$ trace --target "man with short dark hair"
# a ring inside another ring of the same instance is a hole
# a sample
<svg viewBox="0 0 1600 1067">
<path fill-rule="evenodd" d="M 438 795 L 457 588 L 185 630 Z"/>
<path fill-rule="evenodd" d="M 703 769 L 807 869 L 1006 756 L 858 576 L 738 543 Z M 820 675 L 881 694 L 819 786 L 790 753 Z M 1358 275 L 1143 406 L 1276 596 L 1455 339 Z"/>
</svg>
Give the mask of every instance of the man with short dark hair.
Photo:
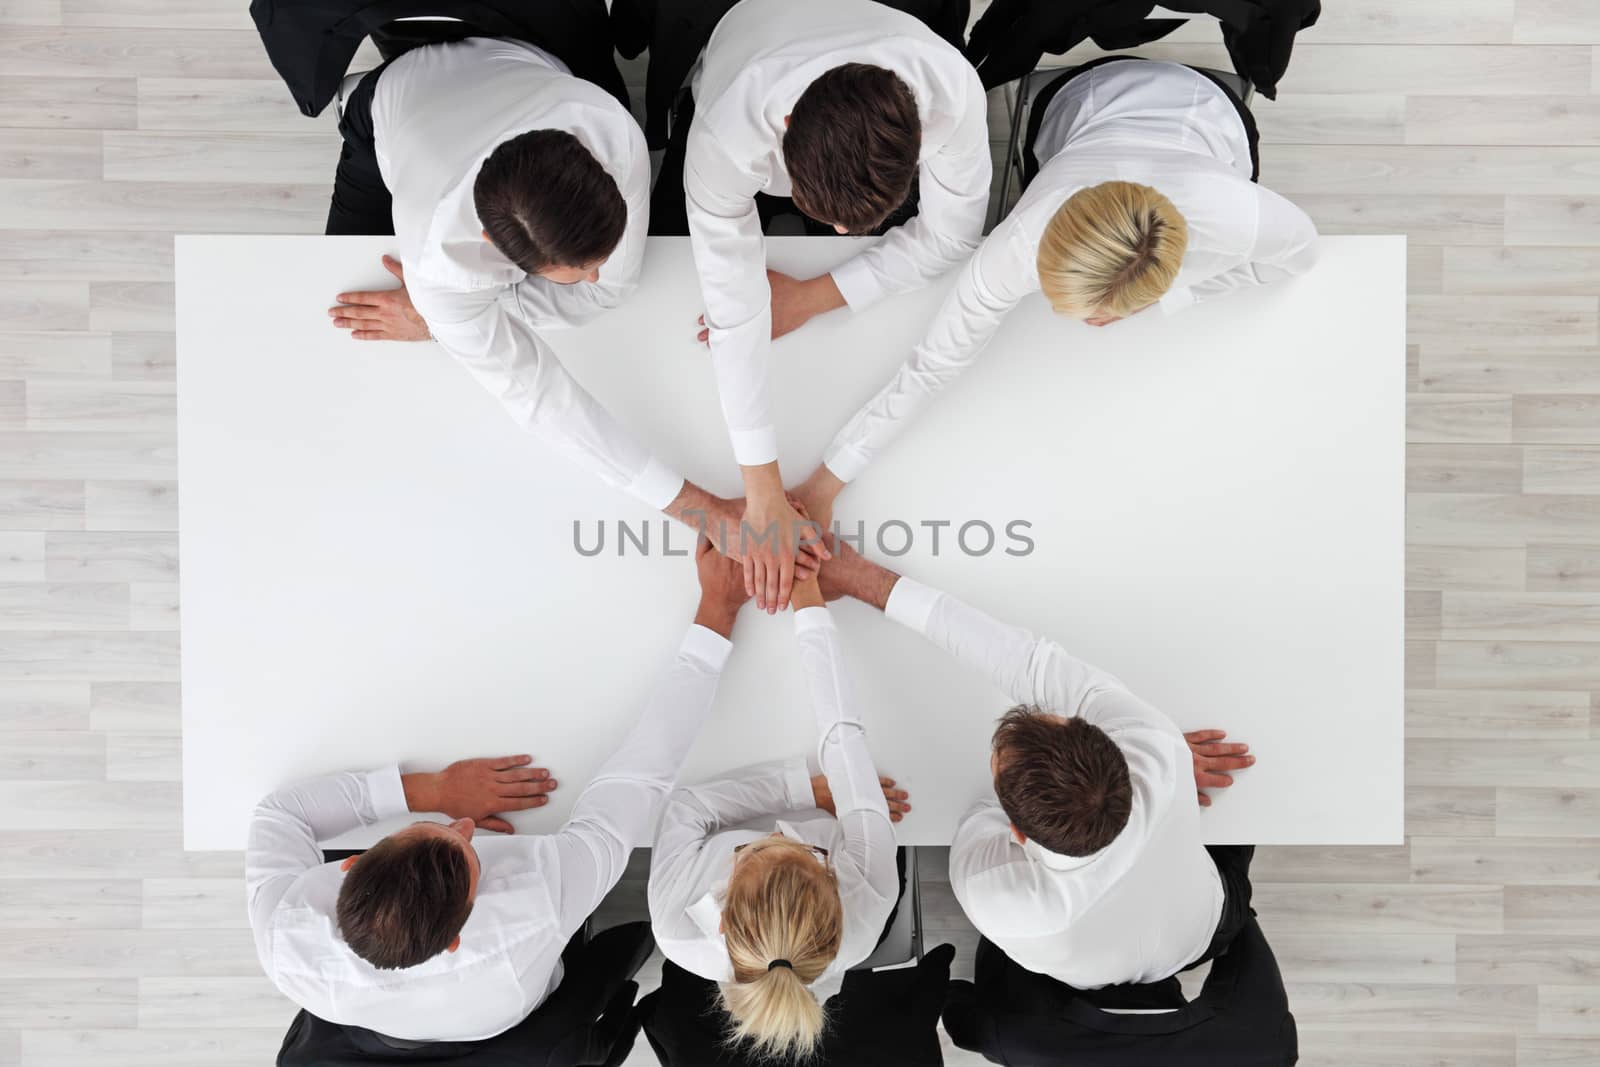
<svg viewBox="0 0 1600 1067">
<path fill-rule="evenodd" d="M 1197 789 L 1230 785 L 1227 773 L 1254 763 L 1245 745 L 1223 744 L 1218 730 L 1183 734 L 1169 718 L 1139 699 L 1114 677 L 1073 657 L 1058 644 L 1005 624 L 950 596 L 875 565 L 838 540 L 820 578 L 826 598 L 849 595 L 871 604 L 989 677 L 1018 704 L 999 721 L 990 755 L 996 795 L 981 798 L 961 821 L 949 854 L 951 887 L 975 927 L 1019 965 L 1080 989 L 1157 981 L 1222 953 L 1249 917 L 1248 850 L 1207 850 L 1199 835 Z"/>
<path fill-rule="evenodd" d="M 434 340 L 466 366 L 524 428 L 602 480 L 719 538 L 721 528 L 737 526 L 739 507 L 706 493 L 649 453 L 575 381 L 540 335 L 543 330 L 578 325 L 618 304 L 637 287 L 647 234 L 650 162 L 642 131 L 619 101 L 600 87 L 572 75 L 561 60 L 529 43 L 473 37 L 415 48 L 362 77 L 344 100 L 341 127 L 346 142 L 329 219 L 329 233 L 393 233 L 398 239 L 399 261 L 385 257 L 384 266 L 402 283 L 399 289 L 341 293 L 329 316 L 359 340 Z"/>
<path fill-rule="evenodd" d="M 557 782 L 526 755 L 460 761 L 435 774 L 401 774 L 398 768 L 330 775 L 276 791 L 256 806 L 247 843 L 246 876 L 249 916 L 261 965 L 281 993 L 322 1020 L 364 1028 L 401 1041 L 474 1041 L 496 1036 L 524 1020 L 562 982 L 561 951 L 622 875 L 632 849 L 647 840 L 658 812 L 710 711 L 737 613 L 746 598 L 741 569 L 701 540 L 696 556 L 701 588 L 700 606 L 665 677 L 627 738 L 582 791 L 566 824 L 552 834 L 517 834 L 503 813 L 543 806 Z M 443 812 L 451 822 L 417 821 L 342 863 L 324 863 L 320 842 L 408 812 Z M 499 833 L 474 836 L 475 828 Z"/>
<path fill-rule="evenodd" d="M 742 0 L 717 23 L 693 80 L 694 113 L 687 137 L 684 183 L 688 226 L 705 304 L 703 339 L 709 343 L 736 460 L 744 475 L 747 526 L 779 534 L 746 554 L 747 581 L 760 607 L 771 612 L 788 606 L 799 518 L 785 497 L 766 376 L 769 341 L 825 311 L 847 306 L 857 311 L 888 295 L 921 287 L 969 257 L 981 237 L 992 171 L 985 92 L 966 58 L 919 19 L 871 0 Z M 870 233 L 891 219 L 917 184 L 917 213 L 833 271 L 805 281 L 768 271 L 756 195 L 791 197 L 800 211 L 840 233 Z"/>
</svg>

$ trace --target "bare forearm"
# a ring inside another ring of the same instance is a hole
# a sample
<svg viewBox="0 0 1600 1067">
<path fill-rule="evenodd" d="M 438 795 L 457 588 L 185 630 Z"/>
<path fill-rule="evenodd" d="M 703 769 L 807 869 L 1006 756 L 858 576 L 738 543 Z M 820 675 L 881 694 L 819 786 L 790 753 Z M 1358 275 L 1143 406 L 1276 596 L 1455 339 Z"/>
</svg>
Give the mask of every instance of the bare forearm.
<svg viewBox="0 0 1600 1067">
<path fill-rule="evenodd" d="M 892 590 L 901 577 L 899 574 L 879 565 L 862 559 L 860 563 L 860 572 L 852 576 L 849 588 L 849 595 L 882 611 L 886 606 Z"/>
<path fill-rule="evenodd" d="M 703 598 L 699 605 L 694 620 L 695 625 L 704 627 L 730 640 L 739 606 Z"/>
</svg>

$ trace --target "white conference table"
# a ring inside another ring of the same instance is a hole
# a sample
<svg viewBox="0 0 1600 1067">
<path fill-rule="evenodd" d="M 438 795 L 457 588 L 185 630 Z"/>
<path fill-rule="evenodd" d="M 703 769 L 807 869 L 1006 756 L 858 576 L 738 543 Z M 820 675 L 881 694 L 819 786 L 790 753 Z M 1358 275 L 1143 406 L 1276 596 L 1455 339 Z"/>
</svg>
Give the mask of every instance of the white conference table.
<svg viewBox="0 0 1600 1067">
<path fill-rule="evenodd" d="M 1163 318 L 1150 312 L 1101 331 L 1055 317 L 1038 297 L 1012 313 L 988 352 L 839 498 L 836 520 L 866 523 L 868 555 L 1041 634 L 1114 673 L 1185 728 L 1224 727 L 1259 756 L 1201 819 L 1209 842 L 1382 843 L 1402 840 L 1404 238 L 1327 237 L 1311 275 Z M 357 343 L 330 326 L 325 310 L 339 290 L 392 284 L 378 263 L 389 238 L 207 237 L 177 238 L 185 843 L 189 849 L 239 849 L 256 799 L 292 778 L 401 761 L 420 770 L 468 756 L 530 752 L 563 782 L 547 808 L 515 817 L 521 831 L 551 830 L 639 713 L 692 616 L 697 592 L 692 560 L 662 554 L 663 519 L 545 450 L 435 344 Z M 621 308 L 549 339 L 578 379 L 660 456 L 715 493 L 739 487 L 707 353 L 693 338 L 700 301 L 687 240 L 653 239 L 640 290 Z M 943 844 L 988 779 L 987 738 L 1008 701 L 985 680 L 869 607 L 835 604 L 877 766 L 909 787 L 915 811 L 899 829 L 905 844 Z M 804 478 L 839 425 L 892 373 L 935 310 L 949 281 L 854 315 L 834 313 L 773 344 L 773 377 L 786 479 Z M 687 765 L 686 778 L 813 749 L 813 718 L 793 656 L 792 620 L 745 609 L 714 712 Z M 805 274 L 849 256 L 851 239 L 794 238 L 769 242 L 773 265 Z M 993 552 L 968 556 L 954 541 L 961 525 L 981 520 L 997 532 Z M 648 524 L 651 554 L 618 553 L 617 523 Z M 1031 553 L 1007 555 L 1012 521 L 1026 522 Z M 575 523 L 589 548 L 605 523 L 606 551 L 585 557 L 574 548 Z M 693 543 L 681 526 L 670 531 L 674 553 Z"/>
</svg>

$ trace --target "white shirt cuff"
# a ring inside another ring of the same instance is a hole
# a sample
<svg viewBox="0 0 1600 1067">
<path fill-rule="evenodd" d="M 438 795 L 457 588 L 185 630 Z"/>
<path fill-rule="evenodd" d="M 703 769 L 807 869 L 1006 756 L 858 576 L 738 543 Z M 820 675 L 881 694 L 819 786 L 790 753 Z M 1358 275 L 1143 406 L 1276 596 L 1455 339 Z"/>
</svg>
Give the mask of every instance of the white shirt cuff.
<svg viewBox="0 0 1600 1067">
<path fill-rule="evenodd" d="M 815 796 L 811 786 L 811 776 L 809 767 L 804 757 L 798 757 L 785 761 L 782 771 L 790 808 L 794 811 L 805 811 L 816 807 Z"/>
<path fill-rule="evenodd" d="M 778 456 L 776 427 L 770 425 L 748 430 L 729 430 L 736 461 L 740 466 L 759 466 L 775 462 Z"/>
<path fill-rule="evenodd" d="M 1170 315 L 1183 310 L 1196 303 L 1196 297 L 1191 287 L 1172 288 L 1158 301 L 1163 315 Z"/>
<path fill-rule="evenodd" d="M 924 585 L 902 575 L 896 582 L 886 603 L 885 616 L 919 633 L 926 633 L 929 619 L 936 603 L 944 594 L 940 591 Z"/>
<path fill-rule="evenodd" d="M 858 311 L 880 300 L 886 294 L 881 284 L 868 264 L 859 255 L 830 271 L 832 279 L 851 310 Z"/>
<path fill-rule="evenodd" d="M 703 626 L 696 624 L 689 628 L 680 646 L 679 653 L 701 661 L 717 672 L 722 670 L 732 650 L 732 643 L 726 638 Z"/>
<path fill-rule="evenodd" d="M 831 452 L 824 458 L 824 463 L 830 472 L 841 481 L 847 483 L 853 481 L 864 471 L 868 464 L 867 458 L 845 446 Z"/>
<path fill-rule="evenodd" d="M 800 634 L 819 629 L 837 630 L 837 626 L 827 606 L 813 606 L 798 609 L 794 615 L 796 633 Z"/>
<path fill-rule="evenodd" d="M 658 511 L 663 510 L 677 497 L 684 484 L 683 477 L 651 456 L 643 470 L 628 488 L 631 493 Z"/>
<path fill-rule="evenodd" d="M 366 776 L 366 784 L 376 818 L 382 820 L 405 814 L 410 810 L 406 801 L 399 767 L 396 765 L 369 772 Z"/>
</svg>

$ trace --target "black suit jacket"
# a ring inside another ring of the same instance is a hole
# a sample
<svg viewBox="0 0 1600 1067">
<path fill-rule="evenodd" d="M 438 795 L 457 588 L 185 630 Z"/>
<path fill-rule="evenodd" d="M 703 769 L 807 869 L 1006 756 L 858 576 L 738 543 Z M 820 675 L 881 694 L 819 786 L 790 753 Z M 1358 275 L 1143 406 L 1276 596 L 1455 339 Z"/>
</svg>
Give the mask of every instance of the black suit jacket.
<svg viewBox="0 0 1600 1067">
<path fill-rule="evenodd" d="M 936 1026 L 944 1002 L 954 948 L 943 944 L 929 952 L 915 968 L 877 972 L 847 972 L 841 990 L 825 1003 L 829 1022 L 820 1054 L 807 1062 L 807 1067 L 937 1067 L 943 1063 Z M 724 1013 L 720 1009 L 716 985 L 666 962 L 661 989 L 645 997 L 638 1006 L 645 1034 L 664 1067 L 765 1067 L 765 1063 L 727 1045 Z"/>
<path fill-rule="evenodd" d="M 947 1032 L 959 1047 L 982 1053 L 990 1062 L 1025 1067 L 1290 1067 L 1298 1061 L 1297 1033 L 1278 965 L 1253 915 L 1225 954 L 1215 960 L 1199 997 L 1185 1004 L 1176 978 L 1148 986 L 1125 986 L 1089 992 L 1075 990 L 1049 978 L 1022 969 L 987 941 L 980 944 L 974 983 L 953 981 L 943 1017 Z M 1178 1008 L 1161 1015 L 1116 1015 L 1101 1008 Z"/>
<path fill-rule="evenodd" d="M 628 1056 L 638 1032 L 638 1018 L 632 1007 L 639 988 L 632 979 L 655 947 L 648 923 L 639 922 L 608 929 L 585 944 L 572 943 L 563 955 L 565 974 L 557 989 L 523 1022 L 496 1037 L 481 1042 L 435 1042 L 412 1049 L 397 1049 L 369 1030 L 330 1023 L 301 1010 L 294 1020 L 277 1058 L 277 1067 L 370 1067 L 374 1065 L 422 1064 L 458 1067 L 613 1067 Z"/>
<path fill-rule="evenodd" d="M 612 53 L 605 0 L 252 0 L 250 10 L 273 66 L 283 78 L 303 115 L 316 116 L 332 101 L 361 41 L 399 18 L 433 15 L 459 18 L 466 26 L 434 30 L 436 39 L 451 40 L 470 35 L 508 37 L 533 43 L 559 57 L 577 76 L 601 86 L 628 106 L 628 94 Z"/>
<path fill-rule="evenodd" d="M 645 104 L 647 141 L 652 149 L 664 148 L 667 138 L 667 121 L 673 102 L 720 19 L 734 6 L 736 0 L 613 0 L 610 14 L 612 35 L 617 51 L 631 60 L 649 49 Z M 887 6 L 912 14 L 957 48 L 961 48 L 970 10 L 970 0 L 881 0 Z"/>
<path fill-rule="evenodd" d="M 1044 52 L 1061 55 L 1089 38 L 1105 50 L 1127 49 L 1165 36 L 1185 20 L 1148 18 L 1158 0 L 995 0 L 973 28 L 966 50 L 987 89 L 1003 84 L 1036 69 Z M 1296 34 L 1318 21 L 1322 0 L 1159 0 L 1162 6 L 1177 12 L 1213 15 L 1221 21 L 1223 39 L 1237 73 L 1249 80 L 1267 99 L 1275 98 L 1278 84 L 1288 67 Z"/>
</svg>

